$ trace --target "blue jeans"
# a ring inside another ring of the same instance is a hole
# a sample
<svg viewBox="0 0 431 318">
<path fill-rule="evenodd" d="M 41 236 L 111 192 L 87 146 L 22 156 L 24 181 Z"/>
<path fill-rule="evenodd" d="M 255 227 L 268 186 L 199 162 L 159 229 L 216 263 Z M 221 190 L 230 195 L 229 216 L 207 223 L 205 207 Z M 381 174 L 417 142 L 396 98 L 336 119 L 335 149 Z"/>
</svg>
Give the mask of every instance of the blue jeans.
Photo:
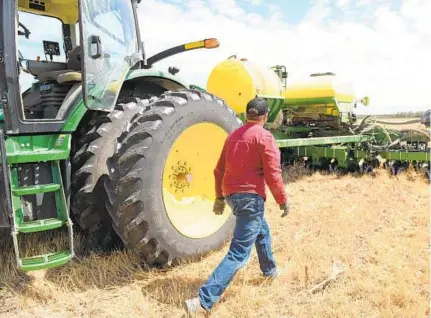
<svg viewBox="0 0 431 318">
<path fill-rule="evenodd" d="M 276 265 L 271 248 L 271 239 L 269 227 L 264 217 L 264 201 L 262 197 L 254 194 L 244 194 L 234 194 L 226 198 L 226 202 L 232 209 L 233 213 L 236 217 L 236 224 L 232 241 L 228 253 L 217 267 L 209 278 L 200 289 L 198 296 L 202 307 L 207 310 L 211 309 L 215 302 L 217 302 L 234 277 L 238 270 L 246 264 L 249 258 L 252 247 L 255 245 L 261 270 L 265 276 L 270 277 L 277 275 Z"/>
</svg>

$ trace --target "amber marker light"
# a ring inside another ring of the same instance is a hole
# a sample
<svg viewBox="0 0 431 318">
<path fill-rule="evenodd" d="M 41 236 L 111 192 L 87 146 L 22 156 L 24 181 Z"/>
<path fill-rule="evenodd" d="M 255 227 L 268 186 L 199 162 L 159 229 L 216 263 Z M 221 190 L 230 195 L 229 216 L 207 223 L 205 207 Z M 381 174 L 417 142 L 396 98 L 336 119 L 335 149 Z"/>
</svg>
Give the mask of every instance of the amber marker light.
<svg viewBox="0 0 431 318">
<path fill-rule="evenodd" d="M 210 49 L 214 48 L 218 48 L 220 44 L 218 40 L 219 39 L 213 38 L 209 38 L 211 39 L 206 39 L 204 40 L 204 44 L 205 48 Z"/>
</svg>

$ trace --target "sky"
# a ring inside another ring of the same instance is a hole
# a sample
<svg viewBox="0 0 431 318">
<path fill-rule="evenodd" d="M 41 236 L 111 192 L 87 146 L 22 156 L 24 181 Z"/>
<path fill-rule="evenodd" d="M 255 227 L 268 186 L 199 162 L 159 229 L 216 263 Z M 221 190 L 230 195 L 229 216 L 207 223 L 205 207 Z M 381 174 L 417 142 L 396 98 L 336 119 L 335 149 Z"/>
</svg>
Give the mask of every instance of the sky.
<svg viewBox="0 0 431 318">
<path fill-rule="evenodd" d="M 147 57 L 170 47 L 192 41 L 215 37 L 220 40 L 220 47 L 213 50 L 197 50 L 179 54 L 154 65 L 165 71 L 170 65 L 180 68 L 178 76 L 190 83 L 205 87 L 207 78 L 215 65 L 232 55 L 246 58 L 268 67 L 279 64 L 285 65 L 289 73 L 289 82 L 316 72 L 335 72 L 339 78 L 353 81 L 358 97 L 370 96 L 370 106 L 357 108 L 356 113 L 392 113 L 404 111 L 418 111 L 431 108 L 431 0 L 146 0 L 142 0 L 138 7 L 141 33 L 145 46 Z M 24 44 L 23 51 L 41 48 L 41 43 L 19 39 Z M 37 20 L 23 17 L 28 24 L 35 24 Z M 45 40 L 56 38 L 53 34 L 44 35 Z"/>
</svg>

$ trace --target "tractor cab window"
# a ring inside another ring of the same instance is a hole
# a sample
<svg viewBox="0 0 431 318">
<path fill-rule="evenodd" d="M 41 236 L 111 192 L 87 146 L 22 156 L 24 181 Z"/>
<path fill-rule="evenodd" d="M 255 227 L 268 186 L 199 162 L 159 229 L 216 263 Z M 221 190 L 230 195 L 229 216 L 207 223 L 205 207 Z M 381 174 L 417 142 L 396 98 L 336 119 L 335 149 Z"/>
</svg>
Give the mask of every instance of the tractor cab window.
<svg viewBox="0 0 431 318">
<path fill-rule="evenodd" d="M 22 101 L 25 120 L 62 120 L 67 109 L 63 103 L 65 98 L 73 88 L 77 89 L 81 82 L 81 75 L 80 48 L 76 46 L 76 33 L 77 25 L 63 25 L 62 21 L 57 18 L 22 12 L 18 12 L 18 24 L 17 35 L 19 74 L 20 89 L 22 94 Z"/>
<path fill-rule="evenodd" d="M 117 15 L 113 12 L 103 13 L 95 16 L 94 20 L 94 24 L 90 24 L 90 28 L 97 32 L 96 30 L 99 29 L 103 30 L 108 36 L 105 42 L 105 47 L 109 47 L 111 50 L 118 49 L 123 49 L 125 45 L 125 38 L 123 30 L 122 24 Z M 102 26 L 109 24 L 111 25 L 108 29 Z"/>
<path fill-rule="evenodd" d="M 134 59 L 141 56 L 138 54 L 139 50 L 134 14 L 130 0 L 106 0 L 100 1 L 82 0 L 81 24 L 82 38 L 86 43 L 83 47 L 83 52 L 85 68 L 84 97 L 86 106 L 91 109 L 109 111 L 114 108 L 116 99 L 123 82 L 131 66 L 135 63 Z"/>
<path fill-rule="evenodd" d="M 39 60 L 43 62 L 49 62 L 50 58 L 49 56 L 45 55 L 43 41 L 48 40 L 58 43 L 59 48 L 63 48 L 62 29 L 62 23 L 59 19 L 43 16 L 39 16 L 23 12 L 19 12 L 19 24 L 17 41 L 19 51 L 20 73 L 20 80 L 21 90 L 25 91 L 30 88 L 32 84 L 38 81 L 36 77 L 29 72 L 27 68 L 27 62 Z M 53 62 L 60 62 L 64 63 L 66 60 L 64 50 L 60 49 L 59 55 L 53 55 Z M 24 34 L 24 26 L 28 32 L 28 35 Z M 51 43 L 51 49 L 54 49 L 54 45 Z"/>
</svg>

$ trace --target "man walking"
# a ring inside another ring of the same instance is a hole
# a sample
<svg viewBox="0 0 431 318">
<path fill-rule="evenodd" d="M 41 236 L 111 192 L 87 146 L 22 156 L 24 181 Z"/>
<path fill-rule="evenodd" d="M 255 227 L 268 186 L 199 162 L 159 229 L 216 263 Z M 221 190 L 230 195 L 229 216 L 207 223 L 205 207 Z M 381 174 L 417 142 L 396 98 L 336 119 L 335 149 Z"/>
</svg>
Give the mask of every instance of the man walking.
<svg viewBox="0 0 431 318">
<path fill-rule="evenodd" d="M 245 265 L 249 258 L 252 247 L 255 245 L 261 270 L 264 276 L 272 278 L 277 276 L 277 268 L 272 252 L 270 231 L 264 216 L 264 205 L 266 200 L 265 183 L 267 184 L 276 201 L 284 212 L 282 218 L 289 213 L 289 207 L 282 179 L 279 150 L 271 133 L 262 127 L 266 123 L 268 112 L 268 105 L 265 99 L 255 98 L 249 102 L 246 109 L 247 123 L 228 136 L 214 172 L 215 178 L 216 201 L 213 208 L 215 214 L 222 214 L 226 203 L 231 207 L 236 219 L 236 224 L 232 241 L 228 253 L 199 291 L 198 297 L 185 301 L 187 313 L 196 313 L 200 308 L 209 312 L 228 286 L 239 269 Z"/>
</svg>

